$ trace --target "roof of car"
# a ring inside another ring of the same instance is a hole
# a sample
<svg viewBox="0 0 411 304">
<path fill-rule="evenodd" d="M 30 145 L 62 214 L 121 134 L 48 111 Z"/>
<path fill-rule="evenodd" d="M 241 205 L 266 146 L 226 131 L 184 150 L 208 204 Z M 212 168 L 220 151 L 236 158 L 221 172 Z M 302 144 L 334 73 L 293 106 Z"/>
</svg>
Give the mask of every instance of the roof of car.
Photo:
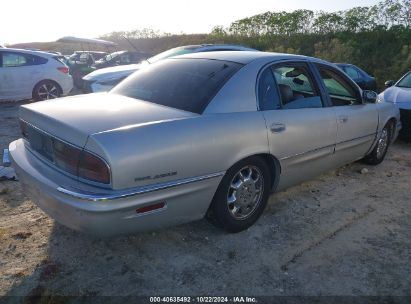
<svg viewBox="0 0 411 304">
<path fill-rule="evenodd" d="M 238 50 L 242 50 L 247 51 L 245 50 L 252 51 L 258 51 L 255 49 L 239 45 L 229 44 L 205 44 L 197 46 L 199 50 L 204 49 L 208 50 L 213 49 L 227 49 Z"/>
<path fill-rule="evenodd" d="M 75 51 L 74 54 L 81 54 L 85 53 L 100 54 L 107 54 L 107 52 L 99 51 Z"/>
<path fill-rule="evenodd" d="M 24 49 L 10 48 L 2 48 L 0 51 L 10 52 L 10 51 L 14 52 L 12 51 L 23 53 L 35 55 L 38 55 L 50 57 L 56 56 L 56 54 L 46 52 L 42 51 L 36 51 Z"/>
<path fill-rule="evenodd" d="M 191 58 L 206 59 L 219 60 L 230 61 L 239 63 L 243 64 L 247 64 L 257 59 L 264 58 L 270 58 L 274 60 L 299 59 L 310 59 L 314 61 L 321 62 L 326 62 L 320 59 L 309 57 L 301 55 L 288 54 L 278 53 L 265 52 L 247 51 L 221 51 L 217 52 L 203 52 L 187 54 L 171 58 Z"/>
</svg>

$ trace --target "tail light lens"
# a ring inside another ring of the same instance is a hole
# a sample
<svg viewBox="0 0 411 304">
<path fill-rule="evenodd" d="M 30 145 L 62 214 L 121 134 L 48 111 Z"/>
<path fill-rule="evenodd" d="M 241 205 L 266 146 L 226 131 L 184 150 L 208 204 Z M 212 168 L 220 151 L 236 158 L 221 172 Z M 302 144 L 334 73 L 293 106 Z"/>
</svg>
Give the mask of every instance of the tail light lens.
<svg viewBox="0 0 411 304">
<path fill-rule="evenodd" d="M 83 150 L 80 156 L 78 167 L 78 177 L 97 182 L 107 184 L 110 182 L 110 177 L 108 165 L 104 161 L 98 157 L 88 152 Z"/>
<path fill-rule="evenodd" d="M 22 135 L 30 143 L 30 147 L 38 153 L 45 157 L 57 167 L 62 170 L 78 177 L 95 182 L 106 184 L 110 184 L 110 171 L 109 167 L 105 161 L 99 157 L 89 152 L 77 147 L 73 146 L 39 131 L 39 130 L 22 120 L 19 120 Z"/>
<path fill-rule="evenodd" d="M 58 67 L 57 69 L 61 72 L 65 74 L 68 74 L 69 72 L 69 68 L 67 67 Z"/>
</svg>

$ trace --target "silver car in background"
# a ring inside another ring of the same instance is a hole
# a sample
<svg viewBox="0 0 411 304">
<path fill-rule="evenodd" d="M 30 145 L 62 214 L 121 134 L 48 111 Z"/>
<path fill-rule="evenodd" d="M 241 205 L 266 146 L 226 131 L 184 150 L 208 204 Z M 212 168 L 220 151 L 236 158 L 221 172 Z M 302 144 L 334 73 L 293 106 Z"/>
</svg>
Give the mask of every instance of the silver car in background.
<svg viewBox="0 0 411 304">
<path fill-rule="evenodd" d="M 402 125 L 402 129 L 400 133 L 400 138 L 406 141 L 411 142 L 411 71 L 402 76 L 396 83 L 392 80 L 386 81 L 385 86 L 386 84 L 387 89 L 380 94 L 381 98 L 387 102 L 391 102 L 399 109 L 401 118 Z"/>
<path fill-rule="evenodd" d="M 238 232 L 251 226 L 261 216 L 271 192 L 281 190 L 326 171 L 360 159 L 369 164 L 375 165 L 382 162 L 390 144 L 396 137 L 401 126 L 398 109 L 391 103 L 385 102 L 372 91 L 361 91 L 354 82 L 334 65 L 318 59 L 293 55 L 257 52 L 212 52 L 186 55 L 159 61 L 134 74 L 109 92 L 63 98 L 52 102 L 43 102 L 21 106 L 20 119 L 23 138 L 10 143 L 10 153 L 18 175 L 28 195 L 47 213 L 59 222 L 74 229 L 101 235 L 112 235 L 159 228 L 200 219 L 207 214 L 218 225 L 231 232 Z"/>
<path fill-rule="evenodd" d="M 222 44 L 203 44 L 201 45 L 191 45 L 178 47 L 162 52 L 138 64 L 132 64 L 99 69 L 90 73 L 83 77 L 84 85 L 83 91 L 86 93 L 105 92 L 111 90 L 112 88 L 134 72 L 145 66 L 170 57 L 186 54 L 201 52 L 220 51 L 258 51 L 254 49 L 236 45 Z"/>
<path fill-rule="evenodd" d="M 45 52 L 11 48 L 0 48 L 0 100 L 22 100 L 26 99 L 43 100 L 56 98 L 69 94 L 73 87 L 73 80 L 69 72 L 69 68 L 64 62 L 61 55 Z"/>
</svg>

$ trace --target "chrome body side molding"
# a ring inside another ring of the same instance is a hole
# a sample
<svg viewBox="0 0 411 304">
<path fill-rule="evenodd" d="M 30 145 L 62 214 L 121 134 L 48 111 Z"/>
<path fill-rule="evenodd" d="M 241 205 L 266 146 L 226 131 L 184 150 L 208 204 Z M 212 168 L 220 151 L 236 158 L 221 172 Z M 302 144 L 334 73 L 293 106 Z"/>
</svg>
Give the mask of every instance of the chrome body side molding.
<svg viewBox="0 0 411 304">
<path fill-rule="evenodd" d="M 221 171 L 223 172 L 219 172 L 200 176 L 182 179 L 169 182 L 155 184 L 149 185 L 127 190 L 121 191 L 114 191 L 111 193 L 90 193 L 78 190 L 73 190 L 67 189 L 61 186 L 57 188 L 58 191 L 65 194 L 79 199 L 92 201 L 96 202 L 97 201 L 113 200 L 132 196 L 166 189 L 188 184 L 213 178 L 225 175 L 225 171 Z"/>
</svg>

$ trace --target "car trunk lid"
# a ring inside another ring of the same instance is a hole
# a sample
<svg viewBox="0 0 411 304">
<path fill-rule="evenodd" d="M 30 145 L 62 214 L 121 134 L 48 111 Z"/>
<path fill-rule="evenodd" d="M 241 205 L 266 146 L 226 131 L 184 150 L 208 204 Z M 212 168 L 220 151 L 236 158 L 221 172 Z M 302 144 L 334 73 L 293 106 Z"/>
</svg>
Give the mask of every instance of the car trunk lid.
<svg viewBox="0 0 411 304">
<path fill-rule="evenodd" d="M 132 125 L 148 123 L 155 121 L 178 119 L 193 117 L 199 115 L 194 113 L 184 111 L 115 94 L 105 93 L 99 93 L 97 94 L 81 95 L 52 100 L 25 105 L 20 108 L 20 118 L 35 127 L 53 136 L 80 147 L 84 147 L 89 135 Z"/>
</svg>

